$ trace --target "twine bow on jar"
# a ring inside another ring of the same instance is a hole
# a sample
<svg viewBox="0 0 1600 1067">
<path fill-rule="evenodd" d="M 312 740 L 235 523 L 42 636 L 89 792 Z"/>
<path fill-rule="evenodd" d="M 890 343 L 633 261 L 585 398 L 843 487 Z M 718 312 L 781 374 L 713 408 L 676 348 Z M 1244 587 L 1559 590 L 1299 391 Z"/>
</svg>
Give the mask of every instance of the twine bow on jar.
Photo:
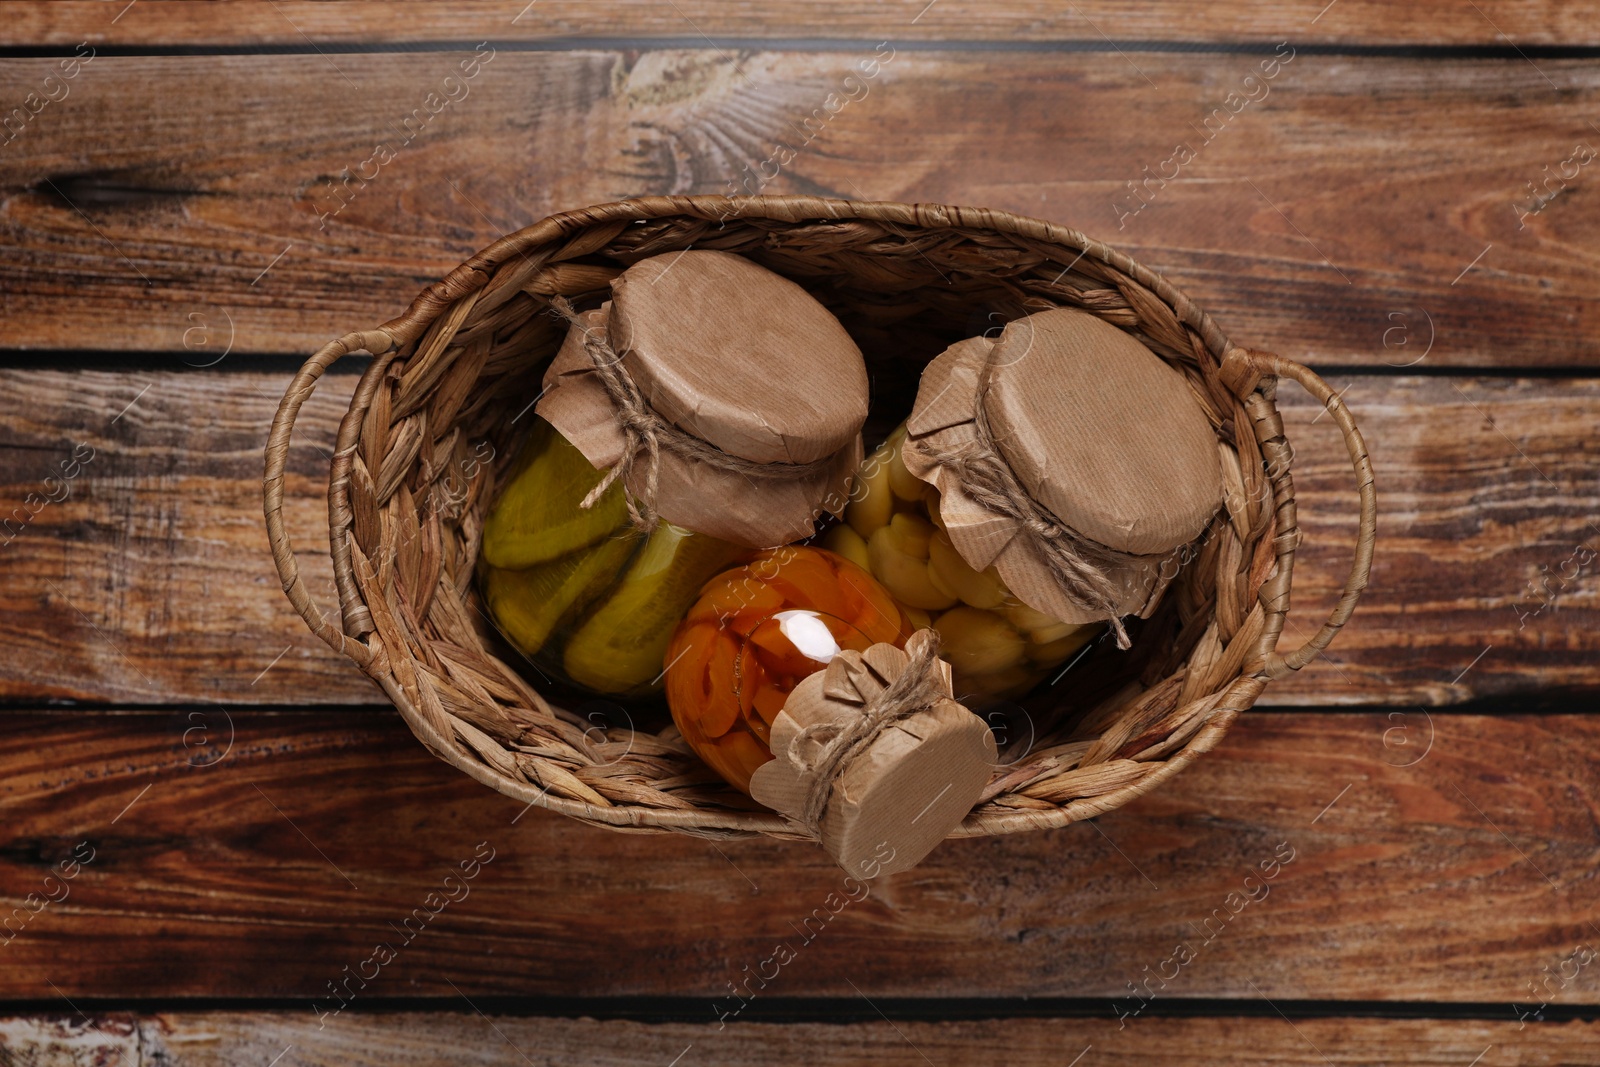
<svg viewBox="0 0 1600 1067">
<path fill-rule="evenodd" d="M 939 639 L 936 630 L 914 632 L 904 652 L 887 645 L 875 646 L 865 654 L 846 650 L 824 670 L 819 699 L 847 705 L 861 704 L 858 715 L 820 720 L 802 728 L 783 754 L 798 778 L 805 783 L 804 801 L 792 817 L 813 835 L 817 834 L 835 783 L 854 760 L 895 724 L 939 701 L 953 699 L 949 668 L 938 659 Z"/>
</svg>

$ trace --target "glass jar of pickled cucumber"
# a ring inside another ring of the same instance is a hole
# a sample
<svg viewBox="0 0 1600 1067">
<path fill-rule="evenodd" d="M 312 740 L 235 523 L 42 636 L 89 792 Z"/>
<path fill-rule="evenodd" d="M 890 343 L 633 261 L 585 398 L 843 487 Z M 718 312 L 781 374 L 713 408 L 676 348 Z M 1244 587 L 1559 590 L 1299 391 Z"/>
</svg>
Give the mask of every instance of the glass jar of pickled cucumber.
<svg viewBox="0 0 1600 1067">
<path fill-rule="evenodd" d="M 770 729 L 790 693 L 801 680 L 822 669 L 845 648 L 864 653 L 872 644 L 887 643 L 902 648 L 915 628 L 885 588 L 854 563 L 834 553 L 808 546 L 789 546 L 756 554 L 749 562 L 711 578 L 673 635 L 666 653 L 666 696 L 674 719 L 690 748 L 724 779 L 746 793 L 755 770 L 770 759 Z"/>
<path fill-rule="evenodd" d="M 662 690 L 668 640 L 710 576 L 759 550 L 809 537 L 821 516 L 842 512 L 850 477 L 863 457 L 860 429 L 867 412 L 867 376 L 860 352 L 836 319 L 797 284 L 729 253 L 693 250 L 641 260 L 612 281 L 612 300 L 583 312 L 561 304 L 572 326 L 545 374 L 531 433 L 485 518 L 478 573 L 488 615 L 503 634 L 542 674 L 611 698 L 643 697 Z"/>
<path fill-rule="evenodd" d="M 910 475 L 900 454 L 907 430 L 902 424 L 864 461 L 842 523 L 825 532 L 819 543 L 867 570 L 888 590 L 917 628 L 934 627 L 941 636 L 941 655 L 952 665 L 956 697 L 1016 698 L 1062 670 L 1102 629 L 1101 624 L 1064 624 L 1023 603 L 1009 592 L 992 566 L 979 572 L 966 563 L 942 528 L 936 488 Z"/>
</svg>

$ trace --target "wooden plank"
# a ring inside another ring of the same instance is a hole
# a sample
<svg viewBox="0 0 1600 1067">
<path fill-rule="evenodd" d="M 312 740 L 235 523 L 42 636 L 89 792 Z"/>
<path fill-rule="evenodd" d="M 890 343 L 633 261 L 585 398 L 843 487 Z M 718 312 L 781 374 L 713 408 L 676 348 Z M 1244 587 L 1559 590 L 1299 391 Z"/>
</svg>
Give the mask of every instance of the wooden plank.
<svg viewBox="0 0 1600 1067">
<path fill-rule="evenodd" d="M 366 678 L 310 634 L 281 593 L 260 518 L 260 448 L 288 374 L 0 370 L 0 395 L 26 399 L 0 410 L 0 498 L 9 510 L 63 491 L 48 483 L 83 445 L 94 451 L 59 503 L 45 504 L 0 550 L 0 638 L 17 654 L 0 657 L 0 699 L 151 703 L 366 704 L 383 700 Z M 1336 377 L 1371 442 L 1380 491 L 1381 527 L 1372 584 L 1355 619 L 1321 662 L 1267 689 L 1264 704 L 1443 704 L 1484 696 L 1517 697 L 1600 688 L 1600 582 L 1592 553 L 1600 548 L 1600 492 L 1593 479 L 1600 428 L 1600 380 L 1393 377 Z M 1294 601 L 1284 645 L 1307 637 L 1337 598 L 1355 538 L 1353 476 L 1331 422 L 1292 386 L 1284 386 L 1285 416 L 1296 449 L 1296 487 L 1306 542 L 1297 558 Z M 303 413 L 286 486 L 288 522 L 303 573 L 324 608 L 335 606 L 326 536 L 326 482 L 332 444 L 356 378 L 340 375 L 327 378 Z"/>
<path fill-rule="evenodd" d="M 1600 381 L 1555 379 L 1379 378 L 1352 376 L 1335 379 L 1365 432 L 1378 473 L 1379 537 L 1371 584 L 1354 619 L 1326 654 L 1292 681 L 1268 690 L 1268 704 L 1340 703 L 1445 704 L 1478 698 L 1535 698 L 1549 689 L 1592 690 L 1600 680 L 1600 487 L 1592 475 L 1600 455 Z M 1283 643 L 1284 651 L 1309 637 L 1338 599 L 1355 539 L 1350 470 L 1341 445 L 1320 406 L 1290 395 L 1285 422 L 1297 450 L 1294 472 L 1300 523 L 1308 542 L 1296 560 L 1293 607 Z"/>
<path fill-rule="evenodd" d="M 8 407 L 0 435 L 8 526 L 0 528 L 0 539 L 12 538 L 0 552 L 0 639 L 9 651 L 0 664 L 0 696 L 156 704 L 173 702 L 370 703 L 384 700 L 377 686 L 311 634 L 285 598 L 268 548 L 261 505 L 262 446 L 289 375 L 151 371 L 142 373 L 0 371 L 0 395 L 28 399 Z M 286 479 L 288 524 L 306 580 L 325 606 L 336 607 L 327 545 L 326 497 L 331 448 L 357 377 L 328 376 L 305 408 Z"/>
<path fill-rule="evenodd" d="M 1600 20 L 1592 3 L 1559 3 L 1554 0 L 1483 0 L 1478 4 L 1436 2 L 1400 8 L 1373 0 L 1345 0 L 1335 5 L 1251 0 L 1210 12 L 1172 0 L 1136 5 L 1099 0 L 1064 5 L 1043 0 L 912 0 L 866 5 L 837 0 L 776 5 L 685 0 L 667 6 L 650 0 L 503 0 L 494 3 L 416 2 L 399 5 L 350 0 L 338 3 L 277 0 L 278 13 L 261 4 L 143 0 L 133 12 L 83 0 L 15 2 L 0 43 L 74 45 L 84 40 L 126 46 L 338 43 L 349 44 L 477 40 L 542 41 L 593 37 L 650 38 L 887 38 L 899 41 L 1078 42 L 1103 46 L 1107 37 L 1122 41 L 1304 42 L 1325 44 L 1496 45 L 1508 39 L 1523 46 L 1600 44 Z"/>
<path fill-rule="evenodd" d="M 0 998 L 115 997 L 287 997 L 335 1029 L 340 1002 L 363 1009 L 386 997 L 642 995 L 703 998 L 706 1022 L 737 1008 L 729 982 L 745 997 L 1095 997 L 1141 1024 L 1130 983 L 1148 983 L 1155 1004 L 1180 998 L 1433 1001 L 1507 1005 L 1596 1003 L 1600 968 L 1588 967 L 1531 997 L 1597 939 L 1595 847 L 1600 721 L 1591 716 L 1438 716 L 1427 755 L 1405 767 L 1385 735 L 1397 725 L 1385 713 L 1247 714 L 1219 747 L 1157 791 L 1097 821 L 1052 832 L 946 842 L 917 870 L 851 884 L 818 849 L 801 843 L 614 834 L 523 805 L 480 786 L 429 755 L 394 717 L 203 710 L 190 712 L 12 714 L 0 736 L 0 884 L 16 936 L 3 946 Z M 781 943 L 793 956 L 773 967 Z"/>
<path fill-rule="evenodd" d="M 661 1067 L 680 1055 L 685 1063 L 770 1064 L 895 1067 L 994 1062 L 997 1051 L 1014 1067 L 1061 1067 L 1083 1050 L 1082 1065 L 1234 1067 L 1249 1062 L 1293 1067 L 1325 1067 L 1329 1064 L 1462 1065 L 1489 1051 L 1484 1063 L 1546 1067 L 1591 1064 L 1600 1026 L 1592 1022 L 1534 1025 L 1473 1020 L 1336 1018 L 1152 1018 L 1121 1032 L 1102 1019 L 1005 1019 L 984 1021 L 752 1024 L 644 1023 L 620 1020 L 529 1018 L 493 1014 L 421 1012 L 350 1016 L 323 1030 L 302 1013 L 168 1011 L 155 1014 L 98 1013 L 88 1016 L 19 1016 L 0 1019 L 0 1044 L 21 1062 L 86 1067 L 118 1062 L 193 1067 L 269 1062 L 287 1049 L 300 1067 L 407 1067 L 443 1063 L 489 1065 L 517 1061 L 517 1053 L 572 1067 Z"/>
<path fill-rule="evenodd" d="M 857 69 L 874 48 L 805 52 L 701 50 L 494 52 L 436 116 L 415 112 L 470 53 L 96 57 L 0 152 L 0 186 L 12 191 L 0 228 L 7 348 L 129 349 L 221 355 L 225 327 L 235 352 L 301 352 L 399 313 L 421 287 L 502 233 L 557 211 L 631 195 L 733 192 L 785 143 L 813 138 L 762 191 L 985 205 L 1060 221 L 1117 244 L 1184 287 L 1241 342 L 1331 364 L 1593 366 L 1600 319 L 1600 266 L 1582 252 L 1600 220 L 1600 199 L 1575 194 L 1592 175 L 1578 146 L 1596 144 L 1580 115 L 1600 112 L 1600 68 L 1588 60 L 1354 57 L 1296 52 L 1265 81 L 1255 53 L 898 51 L 865 81 Z M 27 100 L 59 61 L 11 58 L 0 63 L 0 100 Z M 1554 199 L 1535 211 L 1534 188 Z M 349 167 L 349 193 L 334 192 Z"/>
</svg>

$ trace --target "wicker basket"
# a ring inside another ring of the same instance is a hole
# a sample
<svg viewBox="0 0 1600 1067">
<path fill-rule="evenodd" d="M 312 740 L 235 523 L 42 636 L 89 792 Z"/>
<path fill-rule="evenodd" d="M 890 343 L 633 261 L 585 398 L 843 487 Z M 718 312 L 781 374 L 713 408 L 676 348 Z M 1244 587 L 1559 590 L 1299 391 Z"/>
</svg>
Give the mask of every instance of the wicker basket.
<svg viewBox="0 0 1600 1067">
<path fill-rule="evenodd" d="M 801 283 L 842 319 L 869 359 L 882 430 L 908 412 L 919 366 L 953 341 L 1050 305 L 1082 308 L 1131 333 L 1184 374 L 1211 418 L 1225 462 L 1226 507 L 1186 563 L 1155 616 L 1138 627 L 1134 652 L 1108 656 L 1064 702 L 1058 689 L 1025 703 L 1038 728 L 1024 755 L 1005 760 L 956 836 L 988 835 L 1058 826 L 1106 812 L 1147 791 L 1213 746 L 1271 679 L 1303 667 L 1325 648 L 1351 614 L 1371 568 L 1376 506 L 1370 461 L 1350 413 L 1324 382 L 1299 363 L 1234 346 L 1201 310 L 1157 274 L 1073 230 L 996 210 L 850 201 L 797 197 L 652 197 L 564 212 L 500 240 L 425 290 L 399 319 L 332 341 L 305 363 L 280 403 L 266 450 L 264 505 L 271 546 L 286 594 L 313 631 L 381 685 L 419 739 L 438 756 L 495 790 L 599 826 L 719 837 L 755 834 L 803 838 L 797 828 L 714 780 L 666 721 L 656 732 L 606 727 L 547 701 L 496 653 L 504 648 L 482 614 L 473 579 L 484 513 L 527 422 L 518 423 L 563 332 L 547 306 L 556 294 L 588 307 L 605 297 L 611 277 L 641 257 L 694 247 L 737 252 Z M 1288 444 L 1275 403 L 1278 378 L 1291 377 L 1323 403 L 1342 432 L 1358 477 L 1360 524 L 1353 568 L 1332 616 L 1303 647 L 1279 655 L 1298 533 Z M 330 542 L 340 613 L 319 610 L 300 577 L 281 511 L 285 463 L 296 415 L 327 367 L 361 349 L 373 355 L 340 428 L 329 485 Z"/>
</svg>

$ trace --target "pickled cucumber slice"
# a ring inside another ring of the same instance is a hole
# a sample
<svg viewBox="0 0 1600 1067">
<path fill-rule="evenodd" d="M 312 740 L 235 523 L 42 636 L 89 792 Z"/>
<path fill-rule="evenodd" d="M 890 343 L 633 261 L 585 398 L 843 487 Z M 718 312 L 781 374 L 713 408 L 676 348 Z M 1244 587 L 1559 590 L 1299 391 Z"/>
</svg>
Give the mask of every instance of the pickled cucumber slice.
<svg viewBox="0 0 1600 1067">
<path fill-rule="evenodd" d="M 638 695 L 659 689 L 665 654 L 674 630 L 696 600 L 703 585 L 713 575 L 736 560 L 742 550 L 723 541 L 664 523 L 657 527 L 612 592 L 579 626 L 566 645 L 563 662 L 566 675 L 575 683 L 600 693 Z"/>
<path fill-rule="evenodd" d="M 595 469 L 582 453 L 549 424 L 539 420 L 525 448 L 528 458 L 504 489 L 486 520 L 482 542 L 482 556 L 491 566 L 504 569 L 521 569 L 550 561 L 599 542 L 626 522 L 626 508 L 621 485 L 614 483 L 590 509 L 580 507 L 583 498 L 603 479 L 604 472 Z"/>
<path fill-rule="evenodd" d="M 580 610 L 603 592 L 638 544 L 638 536 L 626 535 L 530 568 L 512 571 L 489 566 L 484 569 L 483 587 L 490 614 L 510 642 L 526 655 L 533 656 L 541 651 L 560 622 L 572 612 Z"/>
<path fill-rule="evenodd" d="M 1002 606 L 1002 610 L 1008 620 L 1018 629 L 1027 632 L 1042 630 L 1059 625 L 1059 621 L 1037 610 L 1011 596 Z"/>
<path fill-rule="evenodd" d="M 913 512 L 895 513 L 889 525 L 890 536 L 897 549 L 903 554 L 917 560 L 928 560 L 930 539 L 939 531 L 921 515 Z"/>
</svg>

